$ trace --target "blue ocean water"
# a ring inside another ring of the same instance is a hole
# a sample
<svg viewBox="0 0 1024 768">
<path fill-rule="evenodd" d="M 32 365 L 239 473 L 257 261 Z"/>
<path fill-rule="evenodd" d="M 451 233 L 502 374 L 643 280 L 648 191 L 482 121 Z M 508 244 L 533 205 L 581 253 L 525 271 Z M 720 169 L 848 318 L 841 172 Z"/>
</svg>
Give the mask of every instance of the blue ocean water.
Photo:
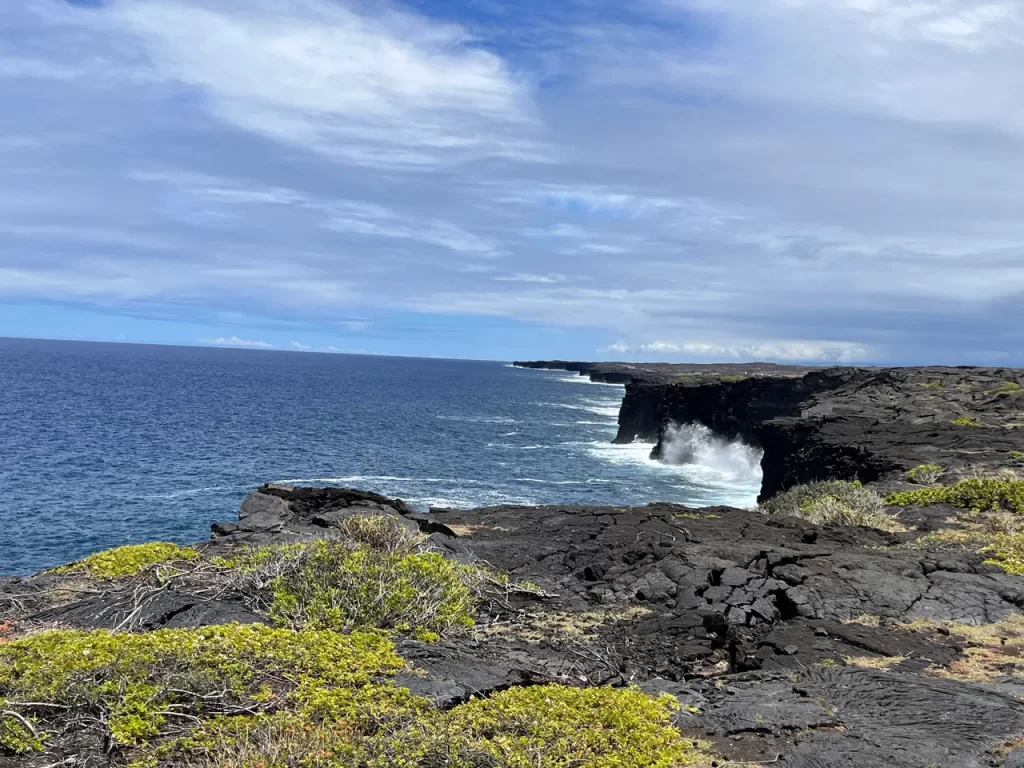
<svg viewBox="0 0 1024 768">
<path fill-rule="evenodd" d="M 417 507 L 590 503 L 640 504 L 658 500 L 697 504 L 753 504 L 760 483 L 756 456 L 739 446 L 721 445 L 705 435 L 688 433 L 676 466 L 650 461 L 650 445 L 612 446 L 623 387 L 595 384 L 567 373 L 525 370 L 497 363 L 162 346 L 0 339 L 0 574 L 29 573 L 117 545 L 159 539 L 187 543 L 207 538 L 211 522 L 234 519 L 244 495 L 265 481 L 354 486 L 402 498 Z"/>
</svg>

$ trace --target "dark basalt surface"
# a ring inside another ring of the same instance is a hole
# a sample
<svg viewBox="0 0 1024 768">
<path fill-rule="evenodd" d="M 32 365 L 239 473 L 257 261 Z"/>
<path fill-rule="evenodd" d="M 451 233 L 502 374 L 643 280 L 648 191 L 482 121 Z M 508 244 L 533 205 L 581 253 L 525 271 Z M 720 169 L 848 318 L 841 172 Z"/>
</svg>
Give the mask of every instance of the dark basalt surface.
<svg viewBox="0 0 1024 768">
<path fill-rule="evenodd" d="M 933 676 L 963 657 L 968 639 L 936 630 L 911 631 L 895 625 L 921 619 L 981 624 L 1012 618 L 1024 605 L 1024 580 L 981 563 L 978 556 L 891 548 L 899 537 L 867 529 L 809 527 L 803 521 L 724 507 L 695 510 L 667 503 L 640 507 L 504 507 L 416 514 L 400 501 L 348 489 L 312 489 L 270 485 L 248 496 L 236 523 L 214 525 L 215 538 L 204 546 L 219 552 L 243 545 L 304 540 L 324 535 L 333 521 L 350 514 L 384 514 L 425 532 L 434 548 L 466 562 L 482 562 L 540 586 L 543 595 L 512 595 L 503 607 L 489 609 L 474 632 L 433 644 L 402 640 L 399 650 L 416 669 L 399 682 L 445 707 L 510 686 L 543 683 L 638 685 L 651 692 L 671 692 L 684 705 L 679 726 L 689 736 L 708 739 L 725 759 L 767 761 L 780 766 L 1010 766 L 1008 745 L 1024 733 L 1023 665 L 1008 657 L 1005 677 L 980 684 Z M 169 591 L 143 609 L 142 628 L 261 620 L 240 603 Z M 103 594 L 41 611 L 33 618 L 79 626 L 117 626 L 137 604 L 118 606 Z M 18 594 L 25 608 L 52 575 L 0 584 L 0 596 Z M 895 662 L 886 670 L 847 666 L 849 657 Z M 850 622 L 865 616 L 876 617 L 870 624 Z"/>
<path fill-rule="evenodd" d="M 504 687 L 550 681 L 580 684 L 638 684 L 652 692 L 671 692 L 686 708 L 680 726 L 688 735 L 710 739 L 725 758 L 776 762 L 779 766 L 958 766 L 1003 764 L 1002 746 L 1024 732 L 1024 710 L 1015 673 L 985 685 L 931 677 L 929 672 L 959 660 L 968 642 L 963 637 L 895 628 L 895 624 L 925 619 L 981 624 L 1008 619 L 1024 607 L 1024 580 L 981 563 L 979 557 L 888 548 L 898 537 L 867 529 L 815 528 L 795 519 L 771 519 L 754 512 L 728 508 L 695 509 L 663 504 L 632 508 L 588 507 L 508 507 L 412 514 L 397 500 L 379 510 L 417 523 L 438 548 L 468 561 L 478 560 L 540 586 L 548 597 L 521 600 L 469 637 L 433 644 L 403 643 L 402 654 L 428 675 L 410 675 L 401 682 L 447 706 Z M 352 491 L 265 488 L 248 503 L 266 496 L 286 502 L 288 510 L 274 531 L 236 531 L 216 543 L 310 536 L 324 508 L 347 509 Z M 901 660 L 886 671 L 845 666 L 848 657 Z M 848 622 L 862 616 L 880 617 L 879 627 Z"/>
</svg>

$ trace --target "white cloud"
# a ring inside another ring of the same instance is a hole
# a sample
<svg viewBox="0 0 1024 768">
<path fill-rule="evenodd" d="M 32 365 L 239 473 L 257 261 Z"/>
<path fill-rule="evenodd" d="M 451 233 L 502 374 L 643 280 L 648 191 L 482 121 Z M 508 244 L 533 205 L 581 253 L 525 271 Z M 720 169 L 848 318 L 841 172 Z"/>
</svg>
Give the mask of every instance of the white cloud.
<svg viewBox="0 0 1024 768">
<path fill-rule="evenodd" d="M 490 156 L 521 157 L 539 156 L 539 150 L 530 138 L 530 94 L 500 57 L 471 43 L 466 32 L 456 25 L 438 23 L 410 13 L 378 9 L 371 15 L 327 0 L 306 0 L 300 3 L 272 0 L 258 5 L 224 0 L 205 4 L 154 1 L 143 4 L 119 2 L 115 17 L 143 41 L 158 72 L 204 91 L 214 115 L 239 127 L 358 165 L 428 167 L 450 160 Z"/>
<path fill-rule="evenodd" d="M 372 325 L 371 321 L 359 320 L 346 320 L 337 322 L 337 324 L 346 329 L 352 331 L 363 331 L 369 329 Z"/>
<path fill-rule="evenodd" d="M 750 357 L 818 361 L 965 359 L 984 337 L 986 360 L 1023 350 L 1024 181 L 1017 171 L 1024 146 L 1024 7 L 1001 0 L 763 0 L 651 0 L 623 13 L 609 1 L 549 5 L 499 17 L 502 4 L 484 3 L 461 25 L 355 0 L 106 0 L 94 8 L 27 0 L 8 4 L 0 31 L 0 99 L 26 107 L 0 113 L 0 237 L 0 297 L 17 301 L 66 302 L 128 314 L 153 306 L 167 316 L 238 310 L 265 321 L 247 325 L 218 321 L 218 327 L 266 327 L 291 320 L 319 325 L 327 337 L 374 328 L 373 339 L 411 338 L 436 321 L 452 342 L 517 323 L 554 328 L 567 357 L 587 354 L 595 337 L 616 340 L 606 354 L 732 360 Z"/>
<path fill-rule="evenodd" d="M 265 341 L 255 340 L 246 340 L 235 336 L 230 337 L 203 338 L 199 341 L 206 345 L 224 347 L 232 347 L 252 349 L 273 349 L 275 346 Z"/>
<path fill-rule="evenodd" d="M 869 359 L 870 351 L 863 346 L 842 342 L 811 342 L 791 341 L 736 343 L 685 342 L 677 343 L 658 341 L 635 345 L 620 341 L 603 348 L 599 352 L 620 354 L 624 353 L 670 355 L 685 361 L 700 360 L 704 362 L 747 361 L 775 361 L 796 362 L 851 363 L 863 362 Z"/>
<path fill-rule="evenodd" d="M 631 351 L 630 345 L 623 341 L 619 341 L 608 345 L 608 346 L 598 350 L 599 352 L 618 353 L 627 353 Z"/>
<path fill-rule="evenodd" d="M 504 282 L 534 283 L 545 284 L 552 284 L 564 282 L 568 279 L 567 276 L 560 274 L 543 274 L 521 273 L 497 276 L 493 278 L 495 281 Z"/>
<path fill-rule="evenodd" d="M 661 354 L 670 354 L 679 353 L 681 350 L 680 346 L 666 342 L 656 341 L 641 346 L 639 349 L 645 352 L 651 352 Z"/>
<path fill-rule="evenodd" d="M 312 347 L 293 340 L 290 344 L 291 349 L 298 351 L 311 351 Z"/>
</svg>

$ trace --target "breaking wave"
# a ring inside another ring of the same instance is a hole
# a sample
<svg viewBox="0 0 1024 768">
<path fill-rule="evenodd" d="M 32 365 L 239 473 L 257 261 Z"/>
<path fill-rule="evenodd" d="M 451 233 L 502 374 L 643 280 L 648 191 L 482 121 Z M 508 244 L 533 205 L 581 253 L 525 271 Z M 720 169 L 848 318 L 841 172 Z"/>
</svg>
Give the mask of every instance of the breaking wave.
<svg viewBox="0 0 1024 768">
<path fill-rule="evenodd" d="M 699 423 L 673 424 L 668 427 L 662 449 L 661 462 L 670 465 L 694 465 L 730 480 L 760 482 L 762 451 L 739 440 L 727 440 L 714 434 L 710 429 Z"/>
</svg>

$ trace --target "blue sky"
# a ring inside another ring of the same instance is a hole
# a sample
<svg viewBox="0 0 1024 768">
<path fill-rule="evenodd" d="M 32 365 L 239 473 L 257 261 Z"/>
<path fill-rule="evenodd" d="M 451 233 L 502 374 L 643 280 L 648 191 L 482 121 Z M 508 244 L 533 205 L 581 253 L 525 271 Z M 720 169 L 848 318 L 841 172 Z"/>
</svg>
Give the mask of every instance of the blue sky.
<svg viewBox="0 0 1024 768">
<path fill-rule="evenodd" d="M 1024 364 L 1024 101 L 1024 10 L 1018 0 L 665 0 L 563 2 L 286 0 L 22 0 L 5 7 L 0 46 L 0 335 L 460 357 Z"/>
</svg>

